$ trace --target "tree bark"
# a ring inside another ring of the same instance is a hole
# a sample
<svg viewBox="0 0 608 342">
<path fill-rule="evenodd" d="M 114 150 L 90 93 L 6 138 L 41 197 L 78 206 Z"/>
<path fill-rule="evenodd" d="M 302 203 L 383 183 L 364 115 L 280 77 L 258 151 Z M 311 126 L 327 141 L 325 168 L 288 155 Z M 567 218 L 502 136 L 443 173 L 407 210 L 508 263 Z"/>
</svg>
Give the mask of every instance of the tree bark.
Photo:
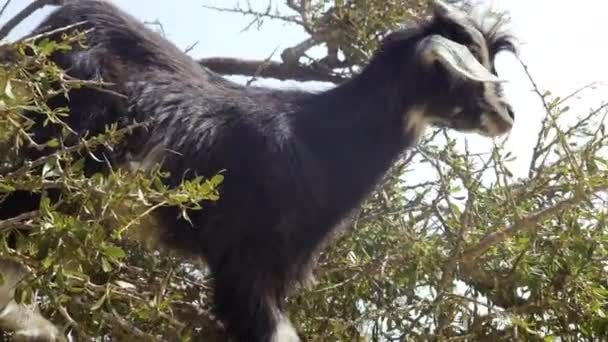
<svg viewBox="0 0 608 342">
<path fill-rule="evenodd" d="M 293 65 L 271 61 L 248 60 L 233 58 L 205 58 L 198 61 L 200 65 L 206 67 L 215 72 L 224 75 L 238 75 L 277 79 L 282 80 L 309 81 L 318 81 L 336 83 L 342 82 L 345 79 L 336 75 L 332 75 L 324 71 L 311 66 L 305 66 L 298 64 Z"/>
</svg>

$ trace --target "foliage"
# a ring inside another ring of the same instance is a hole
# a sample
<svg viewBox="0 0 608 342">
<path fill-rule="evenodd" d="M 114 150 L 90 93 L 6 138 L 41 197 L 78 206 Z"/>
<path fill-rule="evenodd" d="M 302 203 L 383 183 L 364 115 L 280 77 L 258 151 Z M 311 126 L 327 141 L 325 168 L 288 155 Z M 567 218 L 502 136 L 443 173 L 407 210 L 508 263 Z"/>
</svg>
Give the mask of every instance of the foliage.
<svg viewBox="0 0 608 342">
<path fill-rule="evenodd" d="M 42 195 L 39 210 L 24 213 L 15 219 L 0 221 L 0 255 L 24 262 L 33 271 L 18 294 L 19 301 L 31 301 L 34 290 L 46 300 L 42 304 L 43 312 L 52 320 L 65 323 L 80 336 L 119 336 L 124 333 L 147 336 L 143 331 L 176 333 L 185 326 L 173 317 L 180 300 L 184 299 L 183 311 L 195 315 L 201 309 L 194 303 L 199 299 L 200 279 L 180 266 L 169 256 L 161 258 L 154 253 L 145 252 L 127 238 L 138 234 L 138 227 L 150 228 L 149 213 L 162 206 L 179 206 L 184 210 L 201 210 L 200 201 L 218 199 L 217 187 L 222 181 L 221 174 L 209 179 L 198 178 L 186 181 L 176 188 L 167 188 L 161 181 L 168 175 L 158 167 L 148 173 L 117 170 L 110 173 L 85 174 L 85 156 L 91 156 L 100 163 L 106 160 L 105 153 L 117 147 L 128 132 L 142 123 L 120 128 L 111 124 L 102 135 L 75 138 L 72 131 L 64 122 L 69 113 L 68 108 L 50 109 L 45 101 L 54 96 L 66 96 L 69 90 L 87 86 L 104 86 L 71 79 L 48 58 L 52 52 L 71 48 L 69 42 L 83 37 L 71 36 L 59 45 L 45 39 L 35 43 L 29 40 L 2 47 L 12 55 L 12 61 L 1 69 L 3 93 L 0 97 L 0 147 L 1 153 L 0 194 L 3 199 L 19 191 L 33 191 Z M 31 129 L 37 121 L 61 126 L 62 140 L 36 141 Z M 31 161 L 23 160 L 21 152 L 27 149 L 48 152 Z M 29 109 L 41 118 L 23 115 Z M 60 197 L 58 202 L 51 202 L 50 196 Z M 149 236 L 150 229 L 140 232 Z M 75 141 L 71 146 L 64 142 Z"/>
<path fill-rule="evenodd" d="M 533 84 L 546 115 L 534 146 L 528 174 L 517 178 L 510 170 L 514 158 L 499 139 L 487 152 L 474 151 L 465 137 L 441 130 L 430 131 L 417 148 L 405 153 L 374 193 L 320 256 L 315 275 L 317 283 L 309 289 L 298 289 L 289 299 L 290 316 L 302 335 L 311 341 L 508 341 L 515 340 L 548 341 L 608 340 L 608 281 L 608 231 L 607 226 L 608 144 L 605 132 L 605 104 L 582 115 L 567 108 L 573 96 L 557 97 Z M 52 122 L 60 123 L 68 109 L 50 110 L 44 100 L 74 87 L 95 86 L 66 78 L 64 73 L 47 59 L 50 52 L 68 45 L 24 41 L 11 44 L 18 57 L 0 71 L 0 196 L 19 190 L 36 190 L 44 194 L 41 209 L 13 220 L 0 221 L 0 254 L 24 261 L 34 272 L 21 289 L 20 299 L 28 300 L 35 289 L 41 296 L 43 313 L 75 336 L 120 339 L 211 339 L 214 325 L 208 311 L 210 281 L 193 261 L 142 246 L 127 238 L 153 223 L 145 220 L 154 209 L 168 204 L 199 210 L 199 199 L 215 200 L 221 177 L 189 181 L 174 190 L 163 187 L 159 181 L 165 176 L 158 168 L 148 174 L 119 172 L 85 176 L 82 155 L 92 154 L 102 161 L 103 151 L 119 144 L 129 130 L 110 125 L 105 134 L 85 138 L 68 147 L 57 141 L 34 142 L 28 133 L 32 124 L 21 112 L 33 108 Z M 426 3 L 415 1 L 352 1 L 291 1 L 285 14 L 239 7 L 235 11 L 255 16 L 255 20 L 276 19 L 303 26 L 315 41 L 313 45 L 325 44 L 327 54 L 310 62 L 296 53 L 297 63 L 326 63 L 329 72 L 348 78 L 369 56 L 382 32 L 409 17 L 422 15 Z M 58 149 L 52 155 L 24 164 L 17 153 L 25 147 Z M 50 204 L 47 193 L 57 189 L 62 195 L 58 204 Z M 17 233 L 18 249 L 9 248 L 8 239 Z M 34 48 L 35 56 L 25 57 L 25 47 Z M 30 231 L 26 238 L 16 228 Z M 345 57 L 336 62 L 338 49 Z"/>
</svg>

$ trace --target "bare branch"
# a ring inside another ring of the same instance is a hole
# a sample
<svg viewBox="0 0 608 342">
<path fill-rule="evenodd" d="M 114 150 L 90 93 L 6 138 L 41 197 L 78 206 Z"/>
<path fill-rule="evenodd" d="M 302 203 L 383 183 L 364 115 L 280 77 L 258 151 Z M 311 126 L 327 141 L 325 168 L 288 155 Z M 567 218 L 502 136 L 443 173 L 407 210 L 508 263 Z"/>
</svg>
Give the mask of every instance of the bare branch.
<svg viewBox="0 0 608 342">
<path fill-rule="evenodd" d="M 287 0 L 287 6 L 291 9 L 295 11 L 300 15 L 301 19 L 301 24 L 306 31 L 311 35 L 315 31 L 312 22 L 312 16 L 313 14 L 311 9 L 311 5 L 312 5 L 310 0 L 301 0 L 299 4 L 296 3 L 295 0 Z"/>
<path fill-rule="evenodd" d="M 336 38 L 332 30 L 324 29 L 330 18 L 334 15 L 335 7 L 328 9 L 319 20 L 319 24 L 313 24 L 313 12 L 312 5 L 310 0 L 289 0 L 286 5 L 292 10 L 298 13 L 298 15 L 284 15 L 271 13 L 271 5 L 264 11 L 257 11 L 251 8 L 244 9 L 239 7 L 233 8 L 229 8 L 209 6 L 203 7 L 222 12 L 235 13 L 254 17 L 253 21 L 244 28 L 243 32 L 255 24 L 261 25 L 263 18 L 283 21 L 301 26 L 310 36 L 301 42 L 291 47 L 285 49 L 281 54 L 281 58 L 284 63 L 290 66 L 300 66 L 293 71 L 298 75 L 302 70 L 306 75 L 312 74 L 310 68 L 303 66 L 305 63 L 300 62 L 300 58 L 306 56 L 306 52 L 312 48 L 323 43 L 328 44 L 328 56 L 319 61 L 313 60 L 315 64 L 313 71 L 315 75 L 311 80 L 307 75 L 304 79 L 295 78 L 296 81 L 304 81 L 308 80 L 327 81 L 335 83 L 343 80 L 343 77 L 326 76 L 333 74 L 332 69 L 350 66 L 346 63 L 339 61 L 337 56 L 338 52 L 338 46 L 332 42 Z M 241 74 L 250 76 L 253 72 L 251 70 Z M 285 67 L 284 71 L 275 74 L 281 75 L 285 74 L 287 67 Z M 270 76 L 274 78 L 283 79 L 283 76 L 276 77 Z M 322 73 L 327 75 L 319 76 Z"/>
<path fill-rule="evenodd" d="M 199 41 L 197 41 L 195 42 L 189 46 L 184 50 L 184 53 L 187 54 L 193 50 L 199 43 Z"/>
<path fill-rule="evenodd" d="M 254 82 L 255 82 L 260 75 L 260 72 L 265 69 L 269 62 L 270 64 L 272 58 L 276 52 L 276 49 L 264 60 L 264 64 L 260 65 L 255 75 L 254 75 L 246 82 L 247 86 L 249 86 Z"/>
<path fill-rule="evenodd" d="M 293 47 L 285 49 L 281 54 L 281 59 L 282 57 L 283 62 L 290 65 L 298 63 L 300 57 L 301 57 L 311 48 L 319 43 L 312 37 L 311 37 Z"/>
<path fill-rule="evenodd" d="M 203 5 L 203 7 L 209 9 L 221 12 L 233 13 L 245 15 L 250 15 L 254 16 L 258 20 L 265 17 L 271 19 L 278 20 L 290 23 L 294 23 L 298 25 L 304 25 L 304 23 L 295 16 L 286 16 L 274 14 L 270 13 L 270 8 L 263 12 L 256 11 L 250 8 L 246 9 L 236 8 L 228 8 L 211 6 L 207 5 Z"/>
<path fill-rule="evenodd" d="M 30 211 L 8 219 L 2 220 L 0 220 L 0 232 L 3 232 L 9 229 L 11 229 L 17 226 L 21 226 L 23 221 L 25 221 L 34 218 L 38 213 L 38 211 Z"/>
<path fill-rule="evenodd" d="M 164 37 L 166 37 L 166 32 L 162 23 L 157 19 L 158 20 L 150 21 L 144 21 L 144 24 L 157 27 L 158 29 L 158 31 L 157 32 Z"/>
<path fill-rule="evenodd" d="M 81 325 L 73 318 L 70 315 L 65 307 L 59 304 L 57 307 L 58 311 L 68 324 L 70 326 L 74 329 L 75 329 L 81 339 L 90 340 L 91 338 L 85 331 Z"/>
<path fill-rule="evenodd" d="M 102 313 L 102 316 L 115 327 L 122 329 L 124 332 L 128 332 L 130 335 L 148 341 L 157 341 L 158 339 L 154 336 L 148 334 L 144 332 L 131 323 L 126 319 L 121 316 L 114 310 L 112 310 L 112 313 Z"/>
<path fill-rule="evenodd" d="M 344 79 L 343 77 L 329 74 L 312 66 L 292 65 L 269 61 L 247 60 L 232 58 L 205 58 L 199 60 L 199 64 L 206 67 L 215 72 L 226 75 L 258 76 L 264 78 L 272 78 L 280 80 L 311 81 L 318 81 L 336 83 L 341 83 Z"/>
<path fill-rule="evenodd" d="M 0 39 L 5 39 L 12 30 L 24 20 L 37 10 L 49 5 L 61 5 L 65 3 L 65 0 L 37 0 L 30 4 L 7 22 L 0 30 Z M 9 3 L 7 2 L 5 6 Z"/>
<path fill-rule="evenodd" d="M 4 4 L 0 10 L 0 18 L 4 13 L 5 11 L 8 6 L 12 1 L 13 0 L 6 0 Z"/>
<path fill-rule="evenodd" d="M 536 143 L 533 149 L 533 153 L 528 171 L 528 177 L 532 177 L 536 164 L 537 159 L 541 152 L 540 151 L 542 148 L 543 137 L 545 132 L 548 128 L 550 122 L 551 114 L 551 106 L 547 102 L 544 95 L 530 73 L 528 67 L 522 60 L 518 58 L 519 62 L 532 86 L 534 91 L 539 97 L 542 103 L 545 110 L 546 114 L 542 122 L 540 131 L 539 131 Z"/>
</svg>

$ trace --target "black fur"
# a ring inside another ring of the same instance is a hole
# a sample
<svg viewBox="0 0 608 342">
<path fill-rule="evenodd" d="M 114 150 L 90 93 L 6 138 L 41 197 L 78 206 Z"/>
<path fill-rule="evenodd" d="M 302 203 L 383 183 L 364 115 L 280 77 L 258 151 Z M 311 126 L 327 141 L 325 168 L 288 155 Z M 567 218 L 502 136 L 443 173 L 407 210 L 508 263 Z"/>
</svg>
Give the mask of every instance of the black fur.
<svg viewBox="0 0 608 342">
<path fill-rule="evenodd" d="M 88 89 L 73 91 L 68 104 L 72 112 L 68 122 L 79 132 L 99 133 L 110 122 L 153 121 L 150 130 L 129 137 L 128 149 L 112 157 L 120 164 L 127 155 L 137 158 L 156 145 L 175 152 L 165 152 L 162 156 L 163 168 L 171 173 L 170 184 L 175 185 L 185 177 L 210 176 L 225 169 L 219 202 L 206 204 L 205 210 L 188 213 L 194 225 L 178 219 L 175 208 L 163 208 L 157 213 L 163 229 L 161 241 L 177 249 L 203 256 L 208 262 L 215 280 L 215 309 L 238 341 L 269 341 L 282 311 L 284 298 L 292 284 L 305 278 L 314 254 L 343 217 L 362 202 L 401 151 L 416 142 L 417 128 L 409 126 L 409 112 L 422 107 L 440 116 L 452 106 L 474 106 L 470 102 L 482 96 L 481 87 L 455 87 L 441 68 L 422 68 L 416 58 L 415 46 L 423 37 L 445 31 L 445 23 L 429 20 L 390 35 L 361 74 L 331 90 L 317 94 L 293 91 L 283 91 L 237 85 L 200 66 L 172 44 L 108 2 L 84 0 L 61 8 L 48 17 L 36 32 L 85 21 L 83 28 L 94 28 L 87 36 L 88 49 L 54 55 L 53 59 L 73 77 L 88 79 L 100 79 L 115 84 L 113 90 L 125 94 L 125 98 Z M 9 201 L 0 210 L 3 217 L 16 214 Z M 472 114 L 470 126 L 478 125 Z M 39 131 L 44 138 L 52 133 Z"/>
</svg>

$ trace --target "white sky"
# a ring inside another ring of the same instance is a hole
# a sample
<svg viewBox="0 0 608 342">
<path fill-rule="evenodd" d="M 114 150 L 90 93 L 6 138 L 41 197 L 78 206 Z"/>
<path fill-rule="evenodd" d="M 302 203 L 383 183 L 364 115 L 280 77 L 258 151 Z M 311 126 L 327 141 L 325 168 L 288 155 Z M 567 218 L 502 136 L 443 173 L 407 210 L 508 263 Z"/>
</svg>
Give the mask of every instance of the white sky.
<svg viewBox="0 0 608 342">
<path fill-rule="evenodd" d="M 551 90 L 553 94 L 564 95 L 592 81 L 608 82 L 608 50 L 605 46 L 603 33 L 608 32 L 608 21 L 604 20 L 608 9 L 608 2 L 599 0 L 580 0 L 576 2 L 563 0 L 504 0 L 498 3 L 499 7 L 511 11 L 514 29 L 521 42 L 521 56 L 542 88 Z M 257 59 L 267 58 L 276 48 L 279 53 L 283 48 L 291 46 L 305 38 L 306 34 L 298 27 L 268 20 L 259 31 L 254 28 L 245 32 L 241 32 L 251 18 L 236 14 L 220 13 L 204 8 L 202 4 L 230 7 L 238 0 L 181 0 L 177 1 L 145 0 L 111 0 L 115 3 L 141 20 L 152 21 L 158 20 L 163 24 L 166 36 L 180 47 L 185 48 L 198 41 L 197 45 L 190 54 L 194 57 L 223 56 Z M 519 159 L 513 165 L 516 174 L 524 172 L 543 112 L 537 97 L 530 92 L 531 88 L 518 62 L 509 54 L 499 58 L 498 70 L 502 77 L 510 81 L 506 88 L 516 113 L 515 127 L 508 138 L 508 146 Z M 574 108 L 585 114 L 586 110 L 607 99 L 605 87 L 601 87 L 591 93 L 586 93 Z M 9 39 L 17 38 L 30 30 L 49 12 L 50 8 L 37 13 L 13 32 Z M 0 20 L 1 24 L 28 4 L 31 0 L 14 0 Z M 268 81 L 262 83 L 272 86 L 307 87 L 312 85 L 293 82 Z M 486 148 L 491 144 L 487 138 L 470 136 L 469 141 Z M 268 0 L 249 0 L 253 4 L 263 10 L 268 5 Z M 271 0 L 278 6 L 283 6 L 284 0 Z"/>
</svg>

